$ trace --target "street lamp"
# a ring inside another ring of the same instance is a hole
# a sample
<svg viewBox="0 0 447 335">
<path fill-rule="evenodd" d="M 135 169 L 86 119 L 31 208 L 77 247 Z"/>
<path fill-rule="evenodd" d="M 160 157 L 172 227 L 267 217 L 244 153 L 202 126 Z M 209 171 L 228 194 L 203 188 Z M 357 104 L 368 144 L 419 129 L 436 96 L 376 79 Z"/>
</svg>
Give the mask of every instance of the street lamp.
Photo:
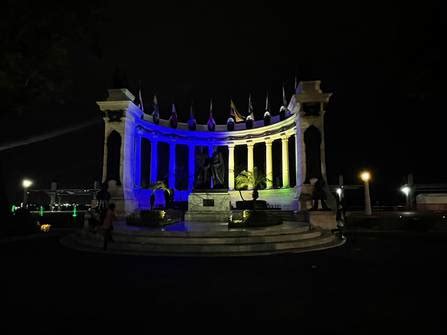
<svg viewBox="0 0 447 335">
<path fill-rule="evenodd" d="M 406 200 L 406 205 L 407 209 L 410 209 L 409 195 L 411 192 L 411 188 L 407 185 L 403 185 L 405 186 L 402 186 L 400 190 L 401 190 L 401 192 L 405 194 Z"/>
<path fill-rule="evenodd" d="M 26 190 L 34 183 L 31 180 L 27 179 L 23 179 L 22 184 L 23 188 L 24 188 L 23 205 L 25 208 L 27 204 L 27 195 L 28 191 Z"/>
<path fill-rule="evenodd" d="M 362 171 L 360 175 L 361 180 L 364 182 L 365 205 L 365 214 L 368 215 L 372 215 L 371 203 L 369 187 L 369 182 L 371 178 L 371 175 L 369 171 Z"/>
</svg>

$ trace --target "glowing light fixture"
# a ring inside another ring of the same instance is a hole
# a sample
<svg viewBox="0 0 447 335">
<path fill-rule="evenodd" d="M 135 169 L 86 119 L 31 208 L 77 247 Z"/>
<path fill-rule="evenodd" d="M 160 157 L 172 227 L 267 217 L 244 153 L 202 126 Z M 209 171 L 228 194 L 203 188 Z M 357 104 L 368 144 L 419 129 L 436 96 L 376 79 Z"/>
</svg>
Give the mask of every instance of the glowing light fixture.
<svg viewBox="0 0 447 335">
<path fill-rule="evenodd" d="M 361 171 L 360 177 L 362 181 L 367 182 L 371 179 L 371 175 L 369 171 L 363 171 L 362 173 Z"/>
<path fill-rule="evenodd" d="M 24 179 L 22 182 L 22 186 L 25 188 L 29 188 L 33 183 L 32 181 L 28 179 Z"/>
<path fill-rule="evenodd" d="M 407 197 L 410 194 L 411 190 L 412 189 L 408 186 L 402 186 L 400 190 L 401 190 L 401 192 L 405 194 Z"/>
<path fill-rule="evenodd" d="M 73 208 L 73 213 L 72 215 L 75 219 L 77 216 L 77 207 L 75 204 Z"/>
</svg>

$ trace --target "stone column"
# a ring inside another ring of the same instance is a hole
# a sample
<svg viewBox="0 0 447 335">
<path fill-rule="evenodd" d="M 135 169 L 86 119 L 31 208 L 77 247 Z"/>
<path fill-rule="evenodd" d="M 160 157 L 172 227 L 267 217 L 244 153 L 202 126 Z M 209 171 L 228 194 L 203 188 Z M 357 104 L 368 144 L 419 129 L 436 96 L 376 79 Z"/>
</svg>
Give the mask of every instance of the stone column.
<svg viewBox="0 0 447 335">
<path fill-rule="evenodd" d="M 171 189 L 175 189 L 175 180 L 176 160 L 176 144 L 174 143 L 170 143 L 169 158 L 169 172 L 168 187 Z"/>
<path fill-rule="evenodd" d="M 103 165 L 102 180 L 103 184 L 106 180 L 107 178 L 107 168 L 108 152 L 108 148 L 107 144 L 108 140 L 108 136 L 110 135 L 110 131 L 108 128 L 108 124 L 109 123 L 105 122 L 105 133 L 104 144 L 103 149 L 104 147 L 103 156 Z"/>
<path fill-rule="evenodd" d="M 288 147 L 288 138 L 284 137 L 281 139 L 282 143 L 282 187 L 287 189 L 290 185 L 289 180 L 289 168 Z"/>
<path fill-rule="evenodd" d="M 300 150 L 298 146 L 301 143 L 299 143 L 297 134 L 295 131 L 295 169 L 296 187 L 298 188 L 300 180 L 299 173 L 300 168 L 299 163 L 300 165 L 299 159 L 300 155 L 299 154 Z"/>
<path fill-rule="evenodd" d="M 213 154 L 214 149 L 214 145 L 209 145 L 208 148 L 208 156 L 211 158 Z M 214 187 L 214 181 L 212 177 L 211 170 L 209 170 L 210 178 L 210 188 L 213 189 Z"/>
<path fill-rule="evenodd" d="M 195 172 L 195 146 L 193 145 L 189 145 L 188 148 L 188 177 L 189 175 L 188 182 L 188 190 L 190 190 L 190 191 L 194 188 Z"/>
<path fill-rule="evenodd" d="M 247 171 L 251 173 L 255 172 L 254 171 L 254 143 L 250 142 L 251 143 L 247 143 Z M 253 189 L 253 185 L 249 185 L 248 189 Z"/>
<path fill-rule="evenodd" d="M 229 146 L 228 144 L 228 184 L 229 190 L 234 190 L 235 177 L 234 174 L 234 150 L 235 146 L 234 144 L 230 144 Z"/>
<path fill-rule="evenodd" d="M 266 140 L 265 144 L 266 146 L 266 158 L 265 156 L 266 164 L 266 179 L 267 177 L 266 187 L 267 189 L 271 189 L 273 185 L 273 177 L 272 158 L 272 140 L 268 139 L 270 140 Z"/>
<path fill-rule="evenodd" d="M 135 158 L 134 175 L 134 179 L 135 187 L 140 188 L 141 186 L 141 148 L 142 136 L 140 135 L 138 130 L 137 130 L 135 138 Z"/>
<path fill-rule="evenodd" d="M 151 145 L 151 159 L 150 176 L 150 180 L 151 184 L 157 182 L 158 176 L 158 141 L 156 140 L 152 140 Z"/>
</svg>

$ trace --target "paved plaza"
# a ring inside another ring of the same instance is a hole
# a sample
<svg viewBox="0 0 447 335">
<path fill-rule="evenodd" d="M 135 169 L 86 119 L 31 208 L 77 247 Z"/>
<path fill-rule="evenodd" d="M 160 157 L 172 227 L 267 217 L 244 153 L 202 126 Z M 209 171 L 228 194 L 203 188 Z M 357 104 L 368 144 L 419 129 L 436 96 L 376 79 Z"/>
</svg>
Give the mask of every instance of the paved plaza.
<svg viewBox="0 0 447 335">
<path fill-rule="evenodd" d="M 428 334 L 445 329 L 443 304 L 447 295 L 446 283 L 447 275 L 445 259 L 447 235 L 443 234 L 425 234 L 377 235 L 365 233 L 349 235 L 347 243 L 341 247 L 319 252 L 305 254 L 239 258 L 191 258 L 122 256 L 86 253 L 65 248 L 58 243 L 60 236 L 1 243 L 2 267 L 1 276 L 3 321 L 0 326 L 18 331 L 23 327 L 32 327 L 35 333 L 44 333 L 48 330 L 57 330 L 63 333 L 78 333 L 88 327 L 116 329 L 154 328 L 154 323 L 195 329 L 211 322 L 224 327 L 235 321 L 242 321 L 255 327 L 265 321 L 292 321 L 298 329 L 311 329 L 320 333 L 343 333 L 347 332 L 373 333 L 377 330 L 423 330 Z"/>
</svg>

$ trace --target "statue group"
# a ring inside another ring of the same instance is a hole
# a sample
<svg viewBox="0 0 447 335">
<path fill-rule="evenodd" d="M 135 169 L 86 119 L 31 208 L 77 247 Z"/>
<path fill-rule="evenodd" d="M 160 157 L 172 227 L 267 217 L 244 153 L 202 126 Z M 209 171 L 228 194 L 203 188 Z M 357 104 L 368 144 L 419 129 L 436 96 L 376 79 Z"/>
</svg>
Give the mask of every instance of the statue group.
<svg viewBox="0 0 447 335">
<path fill-rule="evenodd" d="M 225 179 L 224 178 L 225 170 L 225 166 L 223 158 L 221 153 L 217 149 L 217 147 L 214 147 L 212 155 L 208 156 L 204 149 L 202 147 L 196 156 L 196 165 L 198 168 L 198 172 L 196 173 L 195 184 L 195 189 L 215 189 L 224 188 Z"/>
</svg>

